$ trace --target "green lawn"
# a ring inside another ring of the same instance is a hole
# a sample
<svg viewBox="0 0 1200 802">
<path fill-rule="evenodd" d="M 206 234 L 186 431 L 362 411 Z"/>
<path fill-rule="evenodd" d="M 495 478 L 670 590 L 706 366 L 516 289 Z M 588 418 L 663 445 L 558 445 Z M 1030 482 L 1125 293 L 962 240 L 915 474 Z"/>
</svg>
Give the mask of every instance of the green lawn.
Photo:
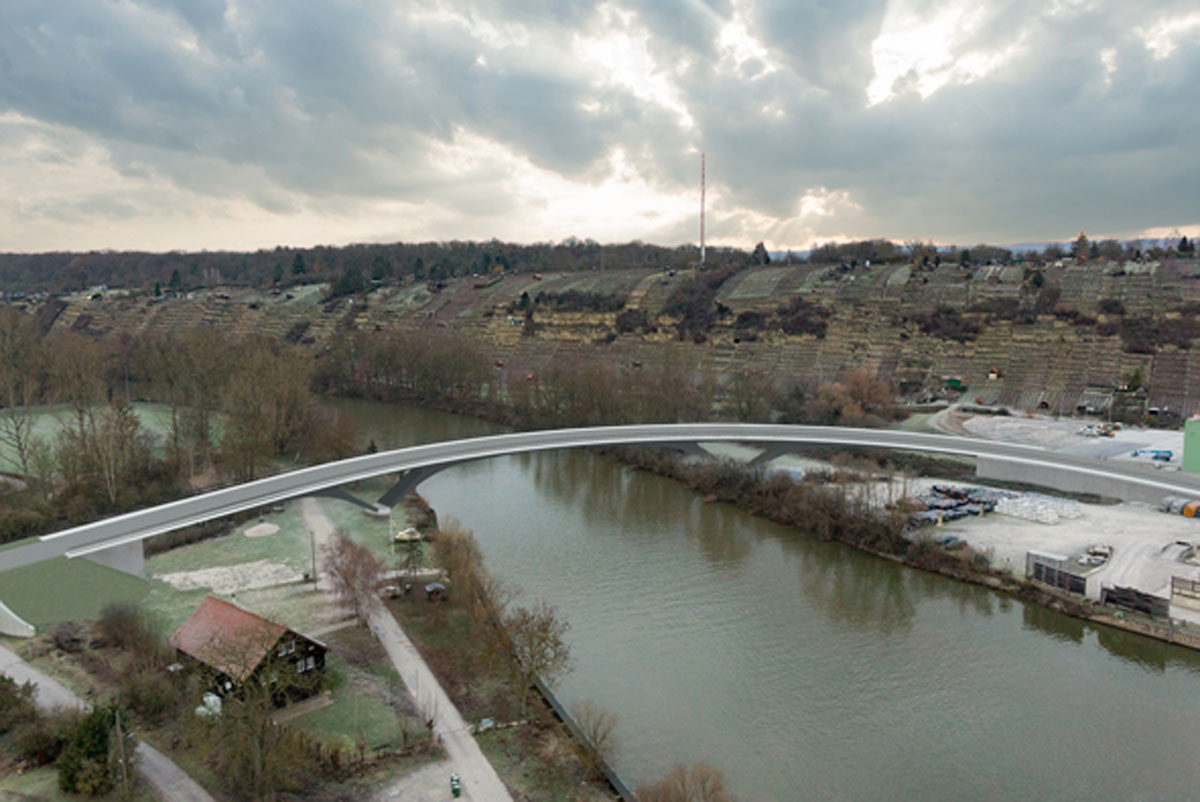
<svg viewBox="0 0 1200 802">
<path fill-rule="evenodd" d="M 326 671 L 334 704 L 295 718 L 293 722 L 331 739 L 352 746 L 360 740 L 369 748 L 390 744 L 402 745 L 407 731 L 407 742 L 411 743 L 425 734 L 425 728 L 418 719 L 401 711 L 391 702 L 407 699 L 407 692 L 404 683 L 394 670 L 382 649 L 366 629 L 356 628 L 330 634 L 331 650 L 327 655 Z M 362 648 L 357 654 L 348 654 L 356 645 Z"/>
<path fill-rule="evenodd" d="M 135 403 L 133 406 L 138 415 L 142 425 L 151 434 L 154 445 L 154 453 L 161 456 L 166 433 L 170 427 L 170 408 L 162 404 L 148 403 Z M 70 408 L 65 405 L 49 405 L 29 409 L 36 415 L 33 428 L 33 436 L 53 444 L 65 421 L 69 420 L 71 413 Z M 0 471 L 19 472 L 19 467 L 15 455 L 7 446 L 0 445 Z"/>
<path fill-rule="evenodd" d="M 362 508 L 343 501 L 328 499 L 320 499 L 322 510 L 334 526 L 347 532 L 351 539 L 369 548 L 388 563 L 392 561 L 390 546 L 390 525 L 402 530 L 408 526 L 404 511 L 399 505 L 393 509 L 391 524 L 387 518 L 378 518 L 366 514 Z M 361 499 L 373 502 L 389 489 L 394 482 L 394 478 L 386 476 L 362 481 L 346 489 Z"/>
<path fill-rule="evenodd" d="M 251 518 L 236 528 L 232 533 L 186 545 L 149 557 L 146 562 L 147 576 L 213 567 L 231 566 L 265 559 L 273 563 L 281 563 L 299 572 L 311 570 L 311 541 L 297 502 L 283 504 L 283 511 Z M 247 537 L 244 531 L 261 523 L 272 524 L 279 527 L 279 531 L 262 537 Z"/>
<path fill-rule="evenodd" d="M 58 770 L 53 766 L 45 766 L 27 772 L 19 776 L 15 774 L 0 777 L 0 800 L 17 800 L 33 802 L 63 802 L 84 798 L 78 795 L 66 794 L 58 789 Z M 132 802 L 155 802 L 162 798 L 143 780 L 139 780 L 133 792 Z M 89 798 L 102 800 L 118 798 L 114 792 L 103 796 Z"/>
<path fill-rule="evenodd" d="M 147 594 L 151 585 L 146 581 L 81 558 L 60 557 L 0 573 L 0 599 L 18 615 L 39 628 L 58 622 L 82 619 L 94 619 L 106 604 L 119 601 L 140 602 Z"/>
</svg>

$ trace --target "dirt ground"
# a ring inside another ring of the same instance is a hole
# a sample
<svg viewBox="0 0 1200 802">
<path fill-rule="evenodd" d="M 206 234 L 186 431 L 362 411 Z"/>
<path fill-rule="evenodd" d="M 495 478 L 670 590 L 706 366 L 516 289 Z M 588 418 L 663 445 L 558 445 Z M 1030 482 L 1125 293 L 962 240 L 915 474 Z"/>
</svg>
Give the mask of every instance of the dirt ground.
<svg viewBox="0 0 1200 802">
<path fill-rule="evenodd" d="M 266 559 L 231 566 L 215 567 L 188 571 L 157 574 L 153 577 L 165 582 L 180 590 L 190 590 L 210 587 L 215 594 L 227 595 L 246 590 L 270 587 L 300 581 L 303 575 L 282 564 L 270 562 Z"/>
<path fill-rule="evenodd" d="M 394 802 L 399 799 L 405 802 L 437 802 L 454 799 L 449 784 L 449 777 L 455 770 L 449 761 L 444 760 L 432 764 L 395 779 L 373 797 L 376 802 Z"/>
<path fill-rule="evenodd" d="M 1018 444 L 1039 446 L 1082 456 L 1152 464 L 1160 468 L 1178 470 L 1182 461 L 1183 433 L 1177 430 L 1149 429 L 1138 427 L 1123 427 L 1112 437 L 1086 437 L 1079 432 L 1091 421 L 1034 416 L 1000 416 L 976 415 L 961 418 L 961 427 L 968 434 L 986 439 Z M 1142 449 L 1173 451 L 1171 461 L 1163 463 L 1154 461 L 1147 455 L 1133 457 L 1133 452 Z"/>
<path fill-rule="evenodd" d="M 1133 587 L 1158 596 L 1169 597 L 1172 575 L 1200 581 L 1200 566 L 1179 560 L 1182 548 L 1175 545 L 1179 541 L 1200 543 L 1200 520 L 1161 513 L 1149 505 L 1124 503 L 1110 506 L 1081 504 L 1082 518 L 1062 519 L 1057 524 L 1042 524 L 997 514 L 965 519 L 945 524 L 937 532 L 959 536 L 978 551 L 993 551 L 993 564 L 1010 568 L 1019 576 L 1023 575 L 1026 551 L 1034 550 L 1070 555 L 1097 543 L 1113 546 L 1113 558 L 1097 572 L 1103 585 Z"/>
</svg>

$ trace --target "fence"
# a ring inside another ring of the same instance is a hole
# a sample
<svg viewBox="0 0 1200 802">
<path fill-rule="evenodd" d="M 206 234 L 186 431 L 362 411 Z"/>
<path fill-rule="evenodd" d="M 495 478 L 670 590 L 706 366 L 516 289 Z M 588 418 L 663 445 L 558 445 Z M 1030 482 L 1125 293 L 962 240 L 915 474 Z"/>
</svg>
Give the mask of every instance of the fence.
<svg viewBox="0 0 1200 802">
<path fill-rule="evenodd" d="M 0 633 L 15 637 L 33 637 L 36 633 L 36 628 L 11 611 L 4 603 L 0 601 Z"/>
<path fill-rule="evenodd" d="M 535 680 L 535 686 L 557 716 L 567 727 L 575 738 L 587 746 L 592 746 L 569 714 L 545 683 L 538 676 Z M 632 792 L 616 773 L 607 760 L 601 758 L 601 768 L 608 782 L 625 802 L 634 802 L 635 799 Z"/>
</svg>

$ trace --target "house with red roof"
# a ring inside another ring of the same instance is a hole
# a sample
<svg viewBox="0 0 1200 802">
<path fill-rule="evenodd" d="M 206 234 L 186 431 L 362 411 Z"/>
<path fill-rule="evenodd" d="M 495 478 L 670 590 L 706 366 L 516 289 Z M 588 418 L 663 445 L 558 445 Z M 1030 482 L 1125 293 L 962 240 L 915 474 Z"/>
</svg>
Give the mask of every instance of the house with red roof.
<svg viewBox="0 0 1200 802">
<path fill-rule="evenodd" d="M 307 696 L 321 688 L 319 678 L 325 670 L 325 657 L 328 647 L 323 643 L 212 595 L 208 595 L 190 616 L 167 641 L 182 656 L 201 664 L 214 672 L 215 686 L 222 692 L 228 692 L 245 683 L 269 665 L 275 671 L 283 669 L 296 674 L 284 683 L 292 696 Z"/>
</svg>

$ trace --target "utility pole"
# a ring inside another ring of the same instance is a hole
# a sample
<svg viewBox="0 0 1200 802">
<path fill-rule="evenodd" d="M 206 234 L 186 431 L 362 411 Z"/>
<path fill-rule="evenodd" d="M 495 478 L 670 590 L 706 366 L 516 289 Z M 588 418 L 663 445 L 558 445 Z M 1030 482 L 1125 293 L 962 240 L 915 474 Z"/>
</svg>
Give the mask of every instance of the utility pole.
<svg viewBox="0 0 1200 802">
<path fill-rule="evenodd" d="M 705 227 L 706 187 L 706 155 L 703 150 L 701 153 L 701 182 L 700 205 L 700 259 L 701 269 L 705 264 Z"/>
<path fill-rule="evenodd" d="M 315 533 L 311 527 L 309 528 L 310 536 L 311 559 L 312 563 L 312 574 L 314 587 L 316 587 L 318 580 L 315 555 Z"/>
</svg>

